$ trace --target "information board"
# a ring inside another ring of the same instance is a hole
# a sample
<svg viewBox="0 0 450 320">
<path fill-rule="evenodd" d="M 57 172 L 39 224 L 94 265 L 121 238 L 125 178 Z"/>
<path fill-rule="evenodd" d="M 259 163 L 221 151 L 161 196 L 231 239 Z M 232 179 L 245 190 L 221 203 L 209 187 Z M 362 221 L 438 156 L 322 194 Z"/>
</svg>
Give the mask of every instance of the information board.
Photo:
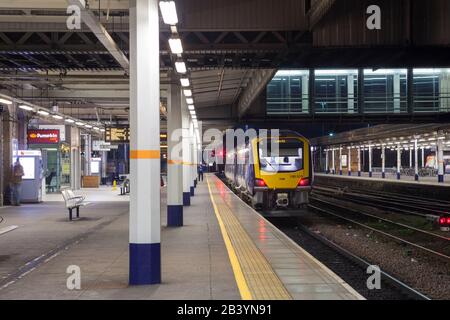
<svg viewBox="0 0 450 320">
<path fill-rule="evenodd" d="M 117 143 L 128 143 L 129 141 L 129 127 L 122 126 L 120 127 L 107 127 L 105 131 L 105 140 L 106 142 Z"/>
</svg>

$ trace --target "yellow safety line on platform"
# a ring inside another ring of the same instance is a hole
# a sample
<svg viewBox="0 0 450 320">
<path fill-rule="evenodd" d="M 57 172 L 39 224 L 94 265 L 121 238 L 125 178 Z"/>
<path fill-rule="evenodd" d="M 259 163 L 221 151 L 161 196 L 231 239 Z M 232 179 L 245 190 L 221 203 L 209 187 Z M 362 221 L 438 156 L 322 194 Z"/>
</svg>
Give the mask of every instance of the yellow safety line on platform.
<svg viewBox="0 0 450 320">
<path fill-rule="evenodd" d="M 253 299 L 246 281 L 240 264 L 235 251 L 228 234 L 219 212 L 212 193 L 208 177 L 206 177 L 209 192 L 215 213 L 217 219 L 220 227 L 221 231 L 227 250 L 232 267 L 240 294 L 243 300 L 251 300 Z"/>
<path fill-rule="evenodd" d="M 207 183 L 216 216 L 219 222 L 235 276 L 242 297 L 245 299 L 245 293 L 252 299 L 274 300 L 277 299 L 284 300 L 293 299 L 290 295 L 268 261 L 257 247 L 240 222 L 228 205 L 220 196 L 213 193 L 210 184 L 210 180 L 207 176 Z"/>
</svg>

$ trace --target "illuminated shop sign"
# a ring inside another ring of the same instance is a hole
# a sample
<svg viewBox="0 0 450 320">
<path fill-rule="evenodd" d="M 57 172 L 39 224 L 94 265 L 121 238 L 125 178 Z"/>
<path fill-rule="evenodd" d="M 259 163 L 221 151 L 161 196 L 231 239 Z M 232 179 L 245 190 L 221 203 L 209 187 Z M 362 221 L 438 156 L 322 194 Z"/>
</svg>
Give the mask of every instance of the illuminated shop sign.
<svg viewBox="0 0 450 320">
<path fill-rule="evenodd" d="M 58 130 L 41 129 L 39 130 L 28 130 L 28 136 L 27 134 L 28 144 L 56 144 L 60 142 L 60 131 Z"/>
</svg>

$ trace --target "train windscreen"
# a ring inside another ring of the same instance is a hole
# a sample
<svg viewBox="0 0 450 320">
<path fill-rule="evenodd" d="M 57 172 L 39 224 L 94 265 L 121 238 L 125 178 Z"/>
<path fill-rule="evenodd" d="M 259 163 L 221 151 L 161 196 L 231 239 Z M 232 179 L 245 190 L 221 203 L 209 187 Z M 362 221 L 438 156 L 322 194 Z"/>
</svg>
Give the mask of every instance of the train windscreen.
<svg viewBox="0 0 450 320">
<path fill-rule="evenodd" d="M 298 139 L 290 138 L 280 138 L 278 141 L 278 150 L 272 150 L 272 144 L 270 139 L 264 140 L 259 143 L 259 154 L 260 170 L 267 172 L 295 172 L 304 169 L 304 143 Z"/>
</svg>

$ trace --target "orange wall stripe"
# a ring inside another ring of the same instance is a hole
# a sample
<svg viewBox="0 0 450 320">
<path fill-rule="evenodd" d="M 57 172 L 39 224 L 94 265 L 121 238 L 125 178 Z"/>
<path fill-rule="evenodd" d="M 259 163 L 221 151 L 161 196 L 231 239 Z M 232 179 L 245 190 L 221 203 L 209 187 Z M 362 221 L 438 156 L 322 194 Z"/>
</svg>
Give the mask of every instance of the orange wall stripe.
<svg viewBox="0 0 450 320">
<path fill-rule="evenodd" d="M 130 153 L 130 159 L 160 159 L 160 150 L 131 150 Z"/>
</svg>

